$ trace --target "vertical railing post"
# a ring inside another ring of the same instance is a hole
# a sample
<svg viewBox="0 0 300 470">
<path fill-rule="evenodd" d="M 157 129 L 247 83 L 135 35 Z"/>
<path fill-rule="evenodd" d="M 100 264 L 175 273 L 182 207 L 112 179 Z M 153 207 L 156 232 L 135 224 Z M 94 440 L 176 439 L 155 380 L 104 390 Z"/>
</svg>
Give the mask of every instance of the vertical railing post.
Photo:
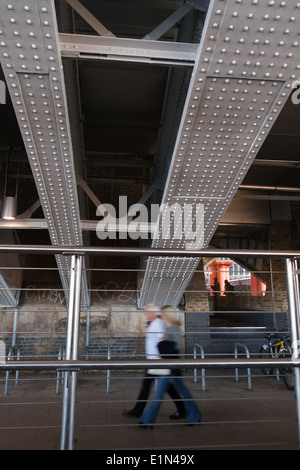
<svg viewBox="0 0 300 470">
<path fill-rule="evenodd" d="M 79 338 L 80 316 L 81 285 L 82 269 L 82 255 L 72 255 L 71 262 L 70 285 L 68 315 L 67 337 L 66 344 L 66 351 L 65 356 L 66 360 L 78 360 L 78 344 Z M 66 371 L 64 374 L 64 389 L 63 396 L 62 419 L 61 442 L 60 450 L 73 450 L 75 418 L 75 411 L 77 380 L 77 371 Z"/>
<path fill-rule="evenodd" d="M 299 358 L 300 338 L 300 305 L 299 298 L 298 265 L 297 260 L 293 259 L 287 259 L 286 263 L 287 283 L 289 306 L 291 335 L 292 357 L 295 358 Z M 298 444 L 300 447 L 300 371 L 299 367 L 295 367 L 294 373 L 295 381 L 295 390 L 296 406 L 298 430 Z"/>
</svg>

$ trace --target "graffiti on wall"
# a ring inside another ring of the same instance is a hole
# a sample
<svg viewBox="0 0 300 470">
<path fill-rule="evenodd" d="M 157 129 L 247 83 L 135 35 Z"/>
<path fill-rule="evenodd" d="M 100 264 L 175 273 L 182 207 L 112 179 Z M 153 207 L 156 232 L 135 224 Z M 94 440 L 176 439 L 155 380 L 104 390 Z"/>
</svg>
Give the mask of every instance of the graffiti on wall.
<svg viewBox="0 0 300 470">
<path fill-rule="evenodd" d="M 92 299 L 96 302 L 113 301 L 123 303 L 136 303 L 136 291 L 131 287 L 129 282 L 118 283 L 116 282 L 110 281 L 100 285 L 91 291 Z M 60 305 L 65 304 L 66 299 L 64 291 L 62 289 L 44 288 L 40 288 L 35 284 L 27 286 L 24 292 L 24 299 L 27 303 L 29 301 L 40 303 L 50 303 Z"/>
<path fill-rule="evenodd" d="M 130 283 L 128 282 L 119 283 L 110 281 L 108 283 L 100 285 L 95 291 L 98 300 L 102 301 L 107 300 L 112 300 L 117 301 L 121 303 L 136 302 L 136 290 L 130 290 Z"/>
<path fill-rule="evenodd" d="M 65 302 L 66 298 L 63 290 L 59 289 L 45 288 L 40 288 L 36 285 L 30 285 L 25 289 L 24 296 L 24 300 L 34 302 L 46 302 L 63 305 Z"/>
</svg>

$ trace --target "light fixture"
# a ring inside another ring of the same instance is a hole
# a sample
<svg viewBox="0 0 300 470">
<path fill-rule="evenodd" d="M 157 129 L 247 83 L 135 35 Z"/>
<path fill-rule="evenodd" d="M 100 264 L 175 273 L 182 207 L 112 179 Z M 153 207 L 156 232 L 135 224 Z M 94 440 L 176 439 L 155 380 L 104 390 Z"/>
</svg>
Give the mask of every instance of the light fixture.
<svg viewBox="0 0 300 470">
<path fill-rule="evenodd" d="M 11 197 L 5 196 L 3 200 L 1 215 L 1 218 L 5 220 L 12 220 L 16 219 L 17 213 L 17 198 L 15 197 Z"/>
<path fill-rule="evenodd" d="M 1 218 L 4 220 L 15 220 L 17 216 L 17 205 L 18 201 L 17 197 L 18 189 L 19 169 L 20 161 L 18 163 L 18 170 L 16 186 L 15 195 L 14 197 L 5 195 L 7 194 L 7 186 L 9 170 L 9 165 L 10 149 L 8 150 L 7 159 L 6 172 L 5 181 L 4 196 L 2 206 L 1 214 Z"/>
</svg>

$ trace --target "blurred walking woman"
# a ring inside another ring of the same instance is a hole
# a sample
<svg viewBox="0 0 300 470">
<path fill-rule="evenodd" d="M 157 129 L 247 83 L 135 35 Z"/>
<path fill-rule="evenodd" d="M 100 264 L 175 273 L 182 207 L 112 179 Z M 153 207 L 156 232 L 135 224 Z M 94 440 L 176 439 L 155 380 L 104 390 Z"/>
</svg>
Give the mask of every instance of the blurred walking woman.
<svg viewBox="0 0 300 470">
<path fill-rule="evenodd" d="M 140 426 L 144 428 L 152 428 L 162 403 L 162 399 L 167 389 L 167 388 L 171 381 L 179 394 L 183 397 L 188 423 L 191 424 L 202 421 L 202 417 L 201 413 L 192 396 L 181 377 L 180 370 L 169 370 L 170 375 L 166 375 L 159 378 L 158 381 L 155 394 L 153 399 L 144 412 L 141 417 Z M 159 348 L 161 356 L 167 359 L 171 359 L 178 358 L 183 348 L 182 333 L 179 324 L 176 309 L 169 306 L 161 308 L 161 318 L 164 322 L 166 326 L 166 331 L 163 339 L 159 344 Z"/>
</svg>

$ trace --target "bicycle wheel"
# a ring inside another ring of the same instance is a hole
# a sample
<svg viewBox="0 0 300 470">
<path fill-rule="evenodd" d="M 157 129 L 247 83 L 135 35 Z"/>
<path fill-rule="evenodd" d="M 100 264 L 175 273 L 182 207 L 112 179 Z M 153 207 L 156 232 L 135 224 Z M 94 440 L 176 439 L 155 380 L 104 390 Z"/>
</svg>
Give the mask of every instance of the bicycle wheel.
<svg viewBox="0 0 300 470">
<path fill-rule="evenodd" d="M 281 368 L 282 378 L 285 385 L 288 390 L 293 391 L 295 386 L 294 371 L 295 370 L 291 367 Z M 284 357 L 291 357 L 291 352 L 283 352 L 282 355 Z"/>
<path fill-rule="evenodd" d="M 283 381 L 288 390 L 293 391 L 294 389 L 295 380 L 294 379 L 294 373 L 293 368 L 284 368 L 282 371 L 282 375 Z"/>
<path fill-rule="evenodd" d="M 269 359 L 272 357 L 270 349 L 268 345 L 263 345 L 260 349 L 260 358 L 263 359 Z M 273 368 L 267 367 L 262 367 L 262 371 L 264 375 L 271 375 L 273 371 Z"/>
</svg>

